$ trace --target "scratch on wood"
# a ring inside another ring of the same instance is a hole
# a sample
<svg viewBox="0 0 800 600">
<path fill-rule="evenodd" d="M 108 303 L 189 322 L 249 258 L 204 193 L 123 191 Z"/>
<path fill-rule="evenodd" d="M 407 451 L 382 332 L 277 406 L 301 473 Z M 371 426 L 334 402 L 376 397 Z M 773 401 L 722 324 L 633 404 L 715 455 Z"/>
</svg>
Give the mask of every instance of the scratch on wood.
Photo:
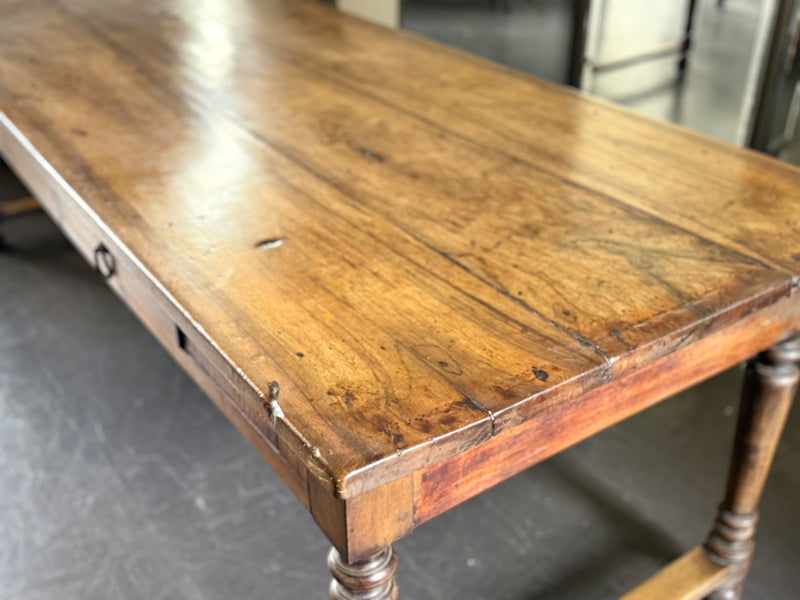
<svg viewBox="0 0 800 600">
<path fill-rule="evenodd" d="M 285 239 L 283 238 L 271 238 L 260 241 L 254 246 L 259 249 L 269 249 L 276 248 L 280 246 L 284 243 Z"/>
<path fill-rule="evenodd" d="M 374 161 L 382 163 L 385 161 L 385 157 L 381 154 L 377 152 L 372 151 L 365 148 L 363 148 L 360 150 L 363 157 Z"/>
</svg>

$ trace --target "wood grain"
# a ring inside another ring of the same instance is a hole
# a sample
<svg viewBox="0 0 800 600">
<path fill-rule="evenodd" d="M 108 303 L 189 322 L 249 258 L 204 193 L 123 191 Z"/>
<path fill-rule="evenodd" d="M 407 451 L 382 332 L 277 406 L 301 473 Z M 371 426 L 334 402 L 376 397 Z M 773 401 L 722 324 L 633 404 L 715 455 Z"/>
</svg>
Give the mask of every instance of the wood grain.
<svg viewBox="0 0 800 600">
<path fill-rule="evenodd" d="M 762 327 L 772 305 L 782 302 L 787 328 L 798 305 L 791 295 L 800 251 L 794 215 L 800 181 L 797 170 L 631 114 L 404 33 L 391 34 L 313 2 L 70 1 L 4 0 L 0 13 L 0 152 L 89 260 L 101 241 L 129 274 L 109 280 L 132 307 L 145 292 L 164 315 L 149 325 L 173 352 L 225 386 L 225 397 L 258 444 L 270 444 L 295 477 L 345 501 L 482 446 L 501 474 L 513 472 L 666 395 L 649 387 L 642 401 L 591 391 L 665 360 L 675 381 L 693 381 L 715 370 L 670 358 L 741 322 Z M 531 439 L 532 451 L 502 454 L 494 439 L 549 414 L 562 433 Z M 580 415 L 603 417 L 574 429 L 558 419 L 580 400 Z M 176 325 L 189 343 L 189 352 L 174 343 Z M 742 326 L 738 335 L 750 341 L 759 331 Z"/>
<path fill-rule="evenodd" d="M 735 324 L 684 347 L 632 375 L 614 380 L 574 400 L 541 407 L 538 413 L 532 413 L 523 424 L 505 430 L 487 442 L 415 473 L 414 488 L 415 524 L 419 525 L 488 488 L 625 418 L 733 366 L 785 337 L 787 331 L 796 331 L 800 326 L 800 316 L 795 298 L 785 298 L 769 308 L 755 313 Z"/>
<path fill-rule="evenodd" d="M 759 289 L 768 277 L 761 259 L 723 247 L 623 203 L 615 197 L 582 186 L 544 168 L 545 161 L 529 162 L 488 145 L 488 140 L 463 132 L 463 123 L 430 121 L 416 112 L 400 109 L 362 81 L 377 76 L 382 88 L 402 88 L 414 99 L 411 67 L 430 72 L 422 63 L 435 62 L 446 72 L 469 70 L 478 83 L 517 87 L 518 77 L 509 82 L 495 65 L 488 71 L 476 68 L 473 60 L 452 60 L 450 51 L 433 53 L 423 43 L 405 44 L 410 36 L 393 36 L 387 44 L 380 43 L 380 30 L 351 20 L 325 19 L 327 10 L 312 3 L 268 4 L 252 8 L 250 18 L 266 25 L 269 39 L 260 45 L 261 31 L 248 26 L 246 13 L 221 17 L 238 35 L 253 36 L 237 55 L 238 61 L 224 88 L 239 99 L 235 111 L 226 114 L 344 195 L 345 200 L 370 209 L 457 265 L 488 286 L 566 332 L 621 370 L 631 362 L 614 360 L 663 338 L 666 320 L 672 328 L 717 311 L 730 281 Z M 149 25 L 165 12 L 136 10 L 103 16 L 103 37 L 116 51 L 146 56 L 152 79 L 162 87 L 176 86 L 176 75 L 169 62 L 175 50 L 165 46 L 163 34 Z M 339 75 L 346 65 L 323 61 L 341 51 L 342 42 L 356 55 L 365 72 L 349 77 Z M 542 97 L 537 83 L 526 90 L 562 119 L 567 111 L 555 107 L 570 96 L 558 87 L 559 98 Z M 376 55 L 400 72 L 388 81 L 378 61 L 365 65 L 364 48 L 375 42 Z M 385 55 L 385 47 L 407 52 L 421 60 L 397 65 Z M 337 52 L 321 53 L 311 50 L 320 38 L 336 44 Z M 169 27 L 187 30 L 193 23 L 174 15 Z M 280 95 L 280 106 L 265 108 L 258 99 Z M 197 90 L 198 111 L 211 100 L 203 90 Z M 480 398 L 486 407 L 499 410 L 506 402 Z M 203 75 L 189 68 L 181 75 L 193 82 Z M 447 108 L 458 115 L 463 104 L 452 99 Z M 547 139 L 550 146 L 561 148 L 563 142 L 556 136 Z M 442 103 L 438 89 L 425 103 Z M 251 68 L 265 71 L 254 81 Z M 650 176 L 648 188 L 662 186 Z M 487 395 L 480 385 L 473 393 Z M 498 98 L 492 112 L 504 103 Z M 770 273 L 778 280 L 787 274 Z M 427 50 L 428 60 L 419 55 Z"/>
<path fill-rule="evenodd" d="M 345 500 L 336 497 L 313 478 L 309 479 L 309 509 L 317 523 L 331 541 L 340 556 L 350 563 L 362 561 L 390 546 L 396 540 L 411 532 L 415 525 L 413 476 L 409 475 Z"/>
</svg>

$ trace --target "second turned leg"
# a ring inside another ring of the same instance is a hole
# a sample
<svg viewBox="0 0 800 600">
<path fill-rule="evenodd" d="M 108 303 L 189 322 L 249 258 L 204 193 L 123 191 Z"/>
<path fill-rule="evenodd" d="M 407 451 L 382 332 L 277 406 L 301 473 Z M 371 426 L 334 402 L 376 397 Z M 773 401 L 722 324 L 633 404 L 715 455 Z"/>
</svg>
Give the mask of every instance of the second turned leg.
<svg viewBox="0 0 800 600">
<path fill-rule="evenodd" d="M 396 558 L 393 549 L 390 545 L 382 551 L 363 561 L 351 564 L 346 563 L 335 548 L 331 549 L 328 558 L 328 565 L 333 577 L 330 587 L 330 600 L 398 600 L 398 591 L 394 576 L 396 565 Z"/>
<path fill-rule="evenodd" d="M 776 345 L 751 361 L 748 365 L 742 397 L 726 494 L 713 529 L 705 545 L 711 559 L 722 564 L 735 566 L 734 578 L 709 596 L 707 600 L 740 600 L 742 593 L 742 582 L 747 572 L 753 551 L 753 539 L 758 516 L 757 508 L 780 436 L 787 418 L 798 383 L 800 354 L 800 338 L 794 338 Z"/>
</svg>

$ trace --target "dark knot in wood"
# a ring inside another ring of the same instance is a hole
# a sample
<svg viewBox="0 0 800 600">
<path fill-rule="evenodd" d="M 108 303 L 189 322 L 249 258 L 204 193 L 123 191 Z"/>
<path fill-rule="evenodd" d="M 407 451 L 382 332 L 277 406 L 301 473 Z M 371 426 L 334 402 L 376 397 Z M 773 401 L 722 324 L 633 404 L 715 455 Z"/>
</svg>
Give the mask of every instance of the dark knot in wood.
<svg viewBox="0 0 800 600">
<path fill-rule="evenodd" d="M 397 600 L 398 592 L 394 577 L 396 566 L 396 557 L 391 546 L 381 552 L 364 561 L 351 564 L 347 564 L 335 548 L 331 549 L 328 558 L 328 566 L 333 577 L 330 587 L 330 600 Z"/>
</svg>

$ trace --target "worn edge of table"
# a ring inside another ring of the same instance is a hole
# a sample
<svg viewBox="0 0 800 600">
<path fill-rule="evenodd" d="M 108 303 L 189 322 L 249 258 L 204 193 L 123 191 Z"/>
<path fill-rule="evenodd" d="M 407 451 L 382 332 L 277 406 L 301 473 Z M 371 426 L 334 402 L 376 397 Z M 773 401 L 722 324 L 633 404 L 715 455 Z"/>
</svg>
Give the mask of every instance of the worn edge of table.
<svg viewBox="0 0 800 600">
<path fill-rule="evenodd" d="M 384 461 L 379 480 L 363 477 L 350 487 L 347 496 L 308 442 L 280 414 L 270 413 L 269 402 L 182 307 L 103 222 L 3 113 L 0 111 L 0 153 L 88 262 L 94 264 L 94 248 L 101 243 L 110 249 L 117 260 L 117 273 L 108 284 L 259 452 L 306 507 L 343 556 L 352 561 L 363 558 L 410 532 L 413 528 L 507 478 L 601 430 L 764 349 L 800 326 L 800 315 L 789 276 L 785 284 L 740 309 L 752 314 L 736 321 L 727 313 L 738 314 L 735 305 L 721 318 L 709 318 L 711 330 L 698 333 L 679 331 L 652 353 L 666 355 L 633 374 L 625 374 L 573 398 L 553 396 L 546 402 L 533 404 L 527 420 L 503 430 L 497 436 L 464 439 L 452 434 L 433 441 L 424 459 L 417 464 Z M 563 436 L 563 424 L 568 420 L 577 435 Z M 673 376 L 677 368 L 684 370 L 685 377 Z M 252 409 L 252 396 L 256 396 L 259 409 Z M 179 346 L 178 330 L 185 340 Z"/>
</svg>

